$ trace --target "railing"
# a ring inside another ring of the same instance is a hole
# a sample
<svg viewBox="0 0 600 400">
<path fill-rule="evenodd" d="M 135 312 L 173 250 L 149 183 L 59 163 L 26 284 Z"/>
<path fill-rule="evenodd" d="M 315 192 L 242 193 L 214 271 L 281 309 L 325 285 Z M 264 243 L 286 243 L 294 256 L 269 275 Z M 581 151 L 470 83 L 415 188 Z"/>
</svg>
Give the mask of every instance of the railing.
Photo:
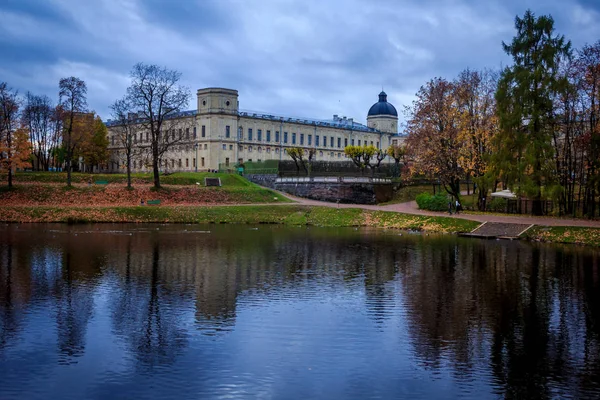
<svg viewBox="0 0 600 400">
<path fill-rule="evenodd" d="M 391 184 L 392 180 L 388 178 L 364 177 L 345 177 L 339 176 L 337 177 L 285 177 L 277 178 L 275 182 L 278 183 L 376 183 Z"/>
</svg>

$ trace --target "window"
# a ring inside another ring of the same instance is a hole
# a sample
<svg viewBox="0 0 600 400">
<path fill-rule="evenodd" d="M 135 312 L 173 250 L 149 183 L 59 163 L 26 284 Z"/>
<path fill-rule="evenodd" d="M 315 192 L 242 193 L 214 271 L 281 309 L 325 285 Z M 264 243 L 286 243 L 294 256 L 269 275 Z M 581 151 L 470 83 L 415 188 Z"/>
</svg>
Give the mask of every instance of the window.
<svg viewBox="0 0 600 400">
<path fill-rule="evenodd" d="M 269 142 L 271 141 L 271 132 L 272 131 L 268 130 L 266 132 L 266 141 Z"/>
<path fill-rule="evenodd" d="M 296 133 L 292 133 L 292 144 L 296 144 Z"/>
<path fill-rule="evenodd" d="M 252 128 L 249 128 L 248 131 L 248 140 L 252 141 L 251 140 L 253 139 L 253 135 Z"/>
<path fill-rule="evenodd" d="M 370 145 L 373 146 L 373 141 L 372 142 L 371 140 Z"/>
<path fill-rule="evenodd" d="M 337 140 L 337 147 L 340 148 L 341 148 L 341 138 L 338 137 Z"/>
<path fill-rule="evenodd" d="M 228 166 L 229 166 L 229 158 L 226 158 L 225 161 L 225 165 Z"/>
<path fill-rule="evenodd" d="M 201 166 L 204 167 L 205 165 L 205 159 L 203 156 L 201 159 Z"/>
<path fill-rule="evenodd" d="M 326 147 L 327 145 L 327 136 L 323 136 L 323 147 Z"/>
<path fill-rule="evenodd" d="M 229 145 L 229 150 L 233 150 L 233 145 Z"/>
<path fill-rule="evenodd" d="M 137 143 L 137 135 L 135 134 L 133 134 L 133 143 Z"/>
<path fill-rule="evenodd" d="M 208 149 L 207 148 L 207 144 L 205 142 L 204 146 L 204 150 Z"/>
<path fill-rule="evenodd" d="M 258 147 L 258 152 L 262 152 L 262 147 Z"/>
<path fill-rule="evenodd" d="M 173 159 L 171 159 L 171 167 L 174 168 L 175 164 L 175 160 Z"/>
<path fill-rule="evenodd" d="M 316 135 L 315 138 L 315 145 L 318 146 L 319 146 L 319 135 Z"/>
<path fill-rule="evenodd" d="M 180 127 L 179 129 L 179 138 L 180 140 L 183 139 L 183 131 Z"/>
<path fill-rule="evenodd" d="M 114 146 L 115 141 L 115 137 L 113 135 L 111 139 L 112 139 L 112 145 Z"/>
<path fill-rule="evenodd" d="M 271 148 L 269 147 L 267 147 L 267 151 L 266 149 L 267 153 L 269 153 L 271 152 Z"/>
<path fill-rule="evenodd" d="M 358 142 L 358 146 L 361 146 L 361 141 L 359 138 Z"/>
<path fill-rule="evenodd" d="M 196 139 L 197 137 L 197 129 L 195 126 L 193 129 L 193 139 Z"/>
<path fill-rule="evenodd" d="M 248 152 L 252 152 L 252 146 L 249 146 L 248 148 Z"/>
<path fill-rule="evenodd" d="M 226 138 L 230 138 L 230 126 L 228 125 L 224 128 L 226 128 L 225 136 Z"/>
<path fill-rule="evenodd" d="M 204 125 L 202 125 L 201 132 L 201 137 L 205 138 L 204 137 L 206 136 L 206 126 Z"/>
<path fill-rule="evenodd" d="M 376 142 L 376 147 L 379 148 L 379 142 Z"/>
<path fill-rule="evenodd" d="M 338 152 L 337 155 L 338 158 L 341 158 L 341 153 Z"/>
<path fill-rule="evenodd" d="M 243 139 L 243 129 L 242 127 L 238 127 L 238 139 L 241 140 Z"/>
<path fill-rule="evenodd" d="M 320 151 L 319 154 L 321 156 L 323 156 L 323 151 Z"/>
<path fill-rule="evenodd" d="M 148 131 L 146 134 L 146 141 L 150 141 L 149 137 L 150 135 Z"/>
<path fill-rule="evenodd" d="M 284 132 L 284 143 L 288 143 L 288 132 Z"/>
<path fill-rule="evenodd" d="M 300 145 L 304 145 L 304 134 L 301 133 L 300 136 Z"/>
<path fill-rule="evenodd" d="M 276 148 L 275 151 L 277 153 L 279 153 L 279 148 Z"/>
<path fill-rule="evenodd" d="M 330 138 L 330 147 L 334 147 L 334 138 L 332 135 Z"/>
<path fill-rule="evenodd" d="M 227 145 L 225 144 L 222 145 L 223 150 L 226 150 L 227 149 Z"/>
<path fill-rule="evenodd" d="M 189 167 L 189 160 L 187 157 L 185 161 L 186 167 L 186 168 Z"/>
<path fill-rule="evenodd" d="M 347 147 L 348 145 L 348 140 L 346 137 L 344 140 L 344 147 Z"/>
<path fill-rule="evenodd" d="M 275 134 L 275 142 L 278 142 L 276 143 L 280 142 L 280 138 L 279 131 L 276 131 Z"/>
<path fill-rule="evenodd" d="M 257 131 L 257 139 L 258 141 L 262 141 L 262 131 L 263 130 L 259 129 Z"/>
<path fill-rule="evenodd" d="M 308 135 L 308 145 L 311 146 L 312 144 L 312 135 Z"/>
<path fill-rule="evenodd" d="M 190 136 L 189 138 L 189 128 L 186 128 L 186 140 L 189 140 Z"/>
<path fill-rule="evenodd" d="M 178 159 L 178 167 L 181 168 L 182 166 L 182 159 Z"/>
<path fill-rule="evenodd" d="M 174 128 L 172 131 L 172 140 L 175 141 L 176 139 L 176 132 Z"/>
<path fill-rule="evenodd" d="M 355 144 L 355 140 L 353 139 L 351 139 L 351 145 L 354 146 Z"/>
<path fill-rule="evenodd" d="M 193 158 L 193 166 L 195 169 L 196 165 L 196 158 Z"/>
</svg>

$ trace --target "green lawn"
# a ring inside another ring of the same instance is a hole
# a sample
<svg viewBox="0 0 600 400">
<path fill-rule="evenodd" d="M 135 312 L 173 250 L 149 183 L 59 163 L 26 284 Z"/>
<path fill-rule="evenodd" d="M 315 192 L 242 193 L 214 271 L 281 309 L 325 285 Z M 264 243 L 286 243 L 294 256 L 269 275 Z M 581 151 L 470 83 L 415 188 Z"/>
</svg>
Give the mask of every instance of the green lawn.
<svg viewBox="0 0 600 400">
<path fill-rule="evenodd" d="M 161 175 L 161 184 L 170 185 L 195 185 L 197 182 L 204 186 L 204 178 L 209 177 L 220 177 L 223 186 L 247 186 L 251 184 L 239 175 L 222 173 L 194 172 L 178 172 L 167 175 Z M 66 183 L 67 177 L 66 172 L 19 172 L 15 174 L 14 180 L 15 184 L 22 182 L 61 183 Z M 121 183 L 126 184 L 127 180 L 126 174 L 100 174 L 80 173 L 76 172 L 72 174 L 72 182 L 77 183 L 84 183 L 100 181 L 106 181 L 110 183 Z M 134 182 L 152 184 L 154 176 L 150 173 L 134 173 L 131 175 Z"/>
</svg>

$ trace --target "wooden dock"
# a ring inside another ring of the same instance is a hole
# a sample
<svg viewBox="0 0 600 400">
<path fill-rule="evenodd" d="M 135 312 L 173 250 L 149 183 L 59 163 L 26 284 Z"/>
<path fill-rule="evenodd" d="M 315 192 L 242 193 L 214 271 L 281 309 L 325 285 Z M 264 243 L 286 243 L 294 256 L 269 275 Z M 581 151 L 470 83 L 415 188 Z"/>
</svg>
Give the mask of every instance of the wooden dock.
<svg viewBox="0 0 600 400">
<path fill-rule="evenodd" d="M 503 239 L 514 240 L 519 239 L 521 235 L 534 226 L 530 224 L 503 223 L 489 222 L 485 222 L 469 233 L 463 233 L 459 236 L 471 237 L 485 239 Z"/>
</svg>

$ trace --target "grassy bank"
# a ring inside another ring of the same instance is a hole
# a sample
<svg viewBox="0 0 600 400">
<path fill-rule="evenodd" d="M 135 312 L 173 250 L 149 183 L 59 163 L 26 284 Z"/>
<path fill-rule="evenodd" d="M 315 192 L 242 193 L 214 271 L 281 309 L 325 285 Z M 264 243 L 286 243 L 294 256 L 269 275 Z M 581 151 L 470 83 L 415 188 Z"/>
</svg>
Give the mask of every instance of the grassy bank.
<svg viewBox="0 0 600 400">
<path fill-rule="evenodd" d="M 535 226 L 524 234 L 525 238 L 531 240 L 545 242 L 559 243 L 578 244 L 600 247 L 600 228 L 570 227 L 555 227 Z"/>
<path fill-rule="evenodd" d="M 0 222 L 55 222 L 78 223 L 108 222 L 161 223 L 221 223 L 302 225 L 336 227 L 356 227 L 363 226 L 387 228 L 421 230 L 435 232 L 463 232 L 473 230 L 479 224 L 471 221 L 442 217 L 432 217 L 356 209 L 339 209 L 294 205 L 283 205 L 279 206 L 261 206 L 199 207 L 195 206 L 171 207 L 136 206 L 132 207 L 46 207 L 42 206 L 28 207 L 1 207 L 0 212 Z"/>
<path fill-rule="evenodd" d="M 268 189 L 256 185 L 237 175 L 200 173 L 178 173 L 163 177 L 161 190 L 155 190 L 152 185 L 150 176 L 138 178 L 144 174 L 138 174 L 132 189 L 126 189 L 126 177 L 122 175 L 94 175 L 91 181 L 88 174 L 74 174 L 74 186 L 68 188 L 58 173 L 24 173 L 19 175 L 14 187 L 9 189 L 5 186 L 0 187 L 0 204 L 7 206 L 70 206 L 93 205 L 116 206 L 134 206 L 149 200 L 160 200 L 163 205 L 237 204 L 290 202 L 288 199 Z M 222 187 L 204 187 L 204 177 L 221 177 Z M 99 181 L 105 181 L 109 184 L 94 184 Z"/>
</svg>

